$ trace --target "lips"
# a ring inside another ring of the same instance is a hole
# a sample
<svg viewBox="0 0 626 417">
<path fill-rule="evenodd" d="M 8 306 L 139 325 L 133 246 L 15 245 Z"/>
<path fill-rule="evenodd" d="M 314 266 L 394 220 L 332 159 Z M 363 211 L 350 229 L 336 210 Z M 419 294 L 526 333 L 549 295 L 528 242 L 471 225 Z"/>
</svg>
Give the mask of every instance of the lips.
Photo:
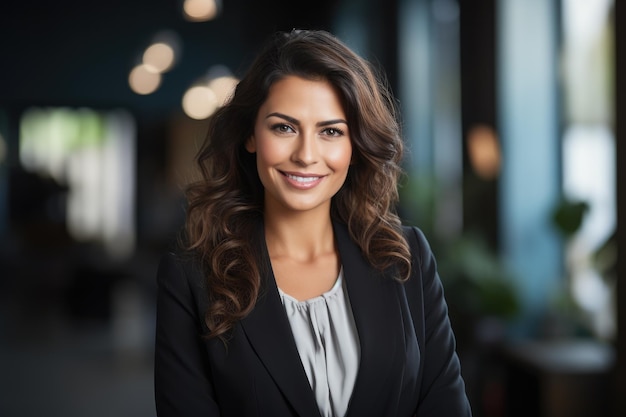
<svg viewBox="0 0 626 417">
<path fill-rule="evenodd" d="M 311 174 L 296 174 L 284 172 L 281 172 L 287 180 L 288 183 L 298 188 L 307 189 L 313 187 L 319 183 L 324 177 L 319 175 Z"/>
<path fill-rule="evenodd" d="M 298 182 L 307 183 L 315 181 L 321 178 L 322 177 L 316 176 L 300 176 L 287 173 L 283 174 L 288 177 L 288 178 Z"/>
</svg>

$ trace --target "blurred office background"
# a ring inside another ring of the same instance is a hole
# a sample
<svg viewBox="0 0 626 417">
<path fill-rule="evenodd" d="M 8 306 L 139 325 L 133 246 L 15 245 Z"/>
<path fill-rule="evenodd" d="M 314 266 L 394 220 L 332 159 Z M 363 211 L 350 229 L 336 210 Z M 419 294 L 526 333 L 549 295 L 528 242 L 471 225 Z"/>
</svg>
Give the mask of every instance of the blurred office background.
<svg viewBox="0 0 626 417">
<path fill-rule="evenodd" d="M 626 272 L 625 188 L 626 120 L 624 5 L 615 0 L 325 0 L 314 2 L 220 0 L 151 0 L 94 2 L 33 0 L 5 2 L 0 7 L 0 386 L 0 416 L 154 416 L 152 383 L 155 277 L 159 257 L 174 240 L 185 216 L 182 190 L 193 174 L 193 153 L 203 136 L 207 117 L 221 104 L 263 39 L 276 29 L 327 28 L 385 70 L 401 105 L 404 132 L 409 150 L 399 209 L 405 222 L 421 226 L 432 242 L 446 290 L 470 399 L 476 417 L 533 416 L 626 416 L 626 294 L 621 278 Z"/>
</svg>

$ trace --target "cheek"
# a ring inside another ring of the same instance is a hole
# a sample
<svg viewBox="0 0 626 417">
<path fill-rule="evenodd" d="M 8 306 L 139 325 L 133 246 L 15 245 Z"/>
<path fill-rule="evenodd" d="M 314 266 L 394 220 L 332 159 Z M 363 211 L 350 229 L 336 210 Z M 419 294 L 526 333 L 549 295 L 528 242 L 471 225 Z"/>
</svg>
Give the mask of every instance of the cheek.
<svg viewBox="0 0 626 417">
<path fill-rule="evenodd" d="M 334 149 L 327 154 L 327 158 L 328 164 L 332 165 L 337 170 L 343 169 L 347 169 L 351 163 L 352 155 L 352 149 L 350 145 L 346 145 Z"/>
<path fill-rule="evenodd" d="M 257 163 L 265 166 L 272 165 L 279 162 L 284 156 L 284 150 L 280 147 L 270 141 L 262 140 L 262 139 L 257 141 L 256 145 L 257 157 Z"/>
</svg>

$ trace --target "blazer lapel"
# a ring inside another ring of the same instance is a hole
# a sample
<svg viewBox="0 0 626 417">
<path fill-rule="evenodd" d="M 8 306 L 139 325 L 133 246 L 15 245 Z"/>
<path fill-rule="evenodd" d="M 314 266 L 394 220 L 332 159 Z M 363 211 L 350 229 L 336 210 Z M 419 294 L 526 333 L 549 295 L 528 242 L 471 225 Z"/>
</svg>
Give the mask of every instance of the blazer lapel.
<svg viewBox="0 0 626 417">
<path fill-rule="evenodd" d="M 397 286 L 392 278 L 376 271 L 366 261 L 357 245 L 352 241 L 345 225 L 336 223 L 334 227 L 344 271 L 344 276 L 359 338 L 361 353 L 359 369 L 347 415 L 352 416 L 363 416 L 380 406 L 380 392 L 385 391 L 386 381 L 402 372 L 402 365 L 397 363 L 404 355 L 402 316 L 397 297 Z"/>
<path fill-rule="evenodd" d="M 282 304 L 271 268 L 269 257 L 265 243 L 263 227 L 261 223 L 258 246 L 260 250 L 262 277 L 261 293 L 254 308 L 248 316 L 241 321 L 242 327 L 250 343 L 287 400 L 293 407 L 299 416 L 310 417 L 320 417 L 319 410 L 298 353 L 289 322 Z"/>
</svg>

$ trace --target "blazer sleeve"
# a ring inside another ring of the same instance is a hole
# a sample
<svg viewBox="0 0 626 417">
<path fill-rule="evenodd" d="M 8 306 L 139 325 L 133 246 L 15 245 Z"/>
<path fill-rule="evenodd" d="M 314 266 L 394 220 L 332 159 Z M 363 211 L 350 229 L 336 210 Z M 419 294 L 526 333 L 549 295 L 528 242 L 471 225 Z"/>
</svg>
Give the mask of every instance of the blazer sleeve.
<svg viewBox="0 0 626 417">
<path fill-rule="evenodd" d="M 459 360 L 456 351 L 456 343 L 448 314 L 442 283 L 438 274 L 435 259 L 428 242 L 421 231 L 413 227 L 410 232 L 409 240 L 412 244 L 415 262 L 413 266 L 415 270 L 408 284 L 408 298 L 416 326 L 416 332 L 423 354 L 423 365 L 418 407 L 416 417 L 428 417 L 441 416 L 452 417 L 471 416 L 471 410 L 466 393 Z M 414 288 L 421 282 L 421 288 Z M 421 276 L 415 277 L 416 272 Z"/>
<path fill-rule="evenodd" d="M 219 416 L 219 410 L 213 396 L 213 389 L 207 357 L 201 337 L 203 321 L 199 314 L 188 273 L 175 255 L 170 253 L 163 256 L 160 262 L 157 274 L 157 300 L 155 346 L 154 381 L 156 410 L 159 417 L 201 416 L 206 417 Z"/>
</svg>

